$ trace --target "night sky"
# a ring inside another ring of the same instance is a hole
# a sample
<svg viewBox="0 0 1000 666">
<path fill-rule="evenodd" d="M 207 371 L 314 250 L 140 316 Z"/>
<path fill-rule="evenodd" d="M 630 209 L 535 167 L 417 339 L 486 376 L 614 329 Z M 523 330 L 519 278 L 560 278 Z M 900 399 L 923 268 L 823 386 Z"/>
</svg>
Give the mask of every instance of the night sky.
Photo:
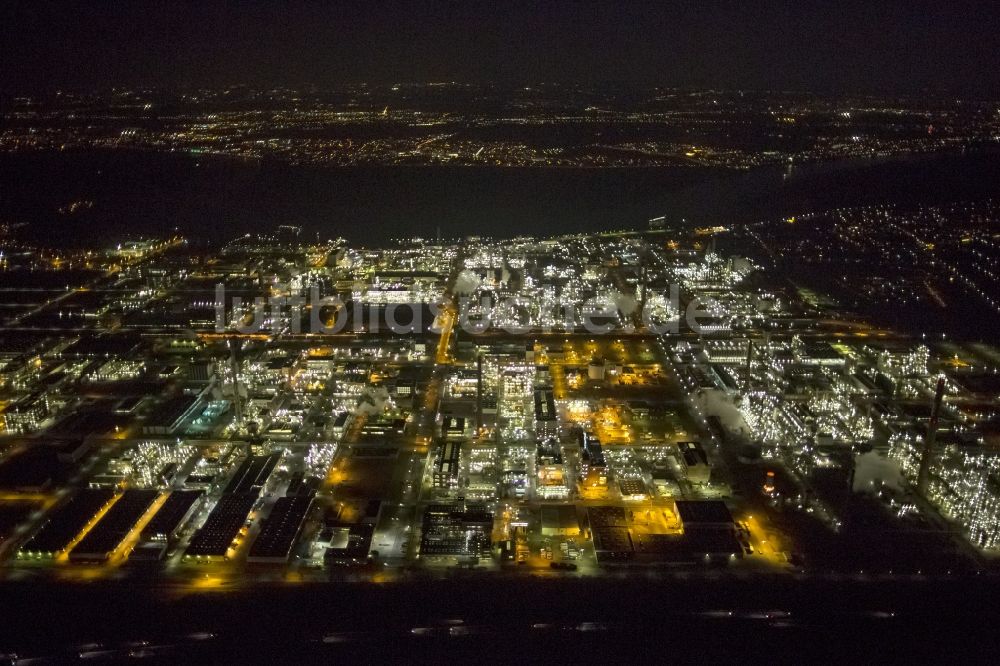
<svg viewBox="0 0 1000 666">
<path fill-rule="evenodd" d="M 552 81 L 589 83 L 616 82 L 664 85 L 886 92 L 950 91 L 973 97 L 1000 97 L 1000 3 L 909 0 L 763 2 L 696 0 L 685 2 L 422 2 L 254 2 L 186 3 L 176 0 L 137 2 L 9 0 L 0 6 L 0 84 L 7 93 L 59 87 L 251 85 L 331 85 L 357 82 L 436 81 L 531 83 Z"/>
</svg>

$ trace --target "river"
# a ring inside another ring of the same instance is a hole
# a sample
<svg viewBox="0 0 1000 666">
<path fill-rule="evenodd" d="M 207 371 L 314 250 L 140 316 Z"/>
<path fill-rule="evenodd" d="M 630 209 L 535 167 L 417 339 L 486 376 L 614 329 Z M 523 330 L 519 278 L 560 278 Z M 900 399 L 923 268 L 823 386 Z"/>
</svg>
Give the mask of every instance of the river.
<svg viewBox="0 0 1000 666">
<path fill-rule="evenodd" d="M 108 244 L 123 237 L 160 236 L 175 229 L 192 238 L 218 242 L 249 232 L 268 231 L 284 223 L 303 227 L 308 238 L 342 236 L 357 244 L 382 244 L 396 237 L 553 235 L 624 228 L 643 228 L 652 216 L 699 225 L 748 221 L 836 207 L 885 202 L 938 202 L 1000 194 L 1000 151 L 924 156 L 880 161 L 850 160 L 790 167 L 763 167 L 746 172 L 707 168 L 627 169 L 404 167 L 334 168 L 163 153 L 108 152 L 12 153 L 0 157 L 0 222 L 28 222 L 28 236 L 52 242 L 58 236 L 62 244 Z M 94 202 L 72 214 L 58 212 L 73 201 Z"/>
</svg>

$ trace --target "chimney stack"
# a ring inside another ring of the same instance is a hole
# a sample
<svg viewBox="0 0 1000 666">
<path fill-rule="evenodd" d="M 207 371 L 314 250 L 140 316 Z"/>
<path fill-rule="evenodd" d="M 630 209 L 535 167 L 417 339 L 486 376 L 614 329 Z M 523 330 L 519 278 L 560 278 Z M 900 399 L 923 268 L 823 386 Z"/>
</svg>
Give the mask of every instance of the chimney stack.
<svg viewBox="0 0 1000 666">
<path fill-rule="evenodd" d="M 242 364 L 241 341 L 237 336 L 228 337 L 228 345 L 230 349 L 230 367 L 232 375 L 232 381 L 234 408 L 237 425 L 243 425 L 243 407 L 240 392 L 239 376 Z"/>
<path fill-rule="evenodd" d="M 482 353 L 477 354 L 477 383 L 476 406 L 476 424 L 477 436 L 483 425 L 483 377 L 482 373 L 483 359 Z"/>
<path fill-rule="evenodd" d="M 934 450 L 941 406 L 945 387 L 945 377 L 940 377 L 937 384 L 934 402 L 927 433 L 923 452 L 918 473 L 917 490 L 920 495 L 926 499 L 929 483 L 930 471 L 934 455 Z"/>
</svg>

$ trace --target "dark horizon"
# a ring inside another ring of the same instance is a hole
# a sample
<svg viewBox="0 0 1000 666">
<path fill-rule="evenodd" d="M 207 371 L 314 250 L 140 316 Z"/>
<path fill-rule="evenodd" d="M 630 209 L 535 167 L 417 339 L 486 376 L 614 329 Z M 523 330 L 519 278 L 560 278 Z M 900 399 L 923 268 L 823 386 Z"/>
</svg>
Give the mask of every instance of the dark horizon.
<svg viewBox="0 0 1000 666">
<path fill-rule="evenodd" d="M 195 6 L 137 2 L 122 6 L 43 2 L 13 2 L 2 11 L 0 88 L 13 95 L 63 87 L 218 87 L 227 85 L 328 87 L 363 82 L 456 81 L 462 83 L 527 84 L 545 82 L 592 84 L 612 82 L 646 86 L 789 90 L 839 93 L 912 94 L 927 90 L 978 98 L 995 98 L 1000 92 L 998 6 L 985 3 L 804 3 L 749 8 L 743 3 L 575 3 L 554 8 L 525 2 L 497 7 L 482 3 L 341 3 L 331 7 L 299 2 Z"/>
<path fill-rule="evenodd" d="M 658 91 L 666 93 L 689 94 L 701 93 L 798 96 L 825 99 L 916 100 L 930 102 L 950 102 L 984 104 L 1000 103 L 1000 90 L 989 94 L 959 93 L 954 90 L 929 86 L 918 89 L 875 90 L 856 87 L 848 89 L 822 89 L 805 86 L 759 86 L 672 84 L 610 80 L 587 82 L 529 80 L 515 81 L 436 79 L 365 80 L 319 83 L 305 80 L 291 84 L 272 84 L 236 79 L 215 84 L 136 83 L 131 85 L 101 84 L 74 84 L 41 86 L 34 88 L 0 88 L 0 103 L 10 103 L 20 98 L 42 101 L 58 95 L 103 96 L 119 93 L 151 94 L 169 97 L 204 91 L 216 93 L 242 89 L 253 92 L 280 90 L 321 95 L 337 93 L 362 88 L 385 92 L 396 86 L 416 88 L 450 87 L 501 93 L 526 89 L 570 93 L 576 91 L 628 94 Z"/>
</svg>

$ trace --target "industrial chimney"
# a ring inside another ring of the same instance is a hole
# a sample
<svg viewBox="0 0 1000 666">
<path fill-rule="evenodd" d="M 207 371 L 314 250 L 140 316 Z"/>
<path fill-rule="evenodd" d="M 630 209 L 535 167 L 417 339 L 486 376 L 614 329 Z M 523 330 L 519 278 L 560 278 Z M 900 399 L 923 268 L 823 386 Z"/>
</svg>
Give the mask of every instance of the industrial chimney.
<svg viewBox="0 0 1000 666">
<path fill-rule="evenodd" d="M 230 367 L 232 378 L 233 399 L 236 422 L 238 426 L 242 426 L 243 422 L 243 406 L 240 394 L 239 378 L 242 364 L 242 355 L 241 350 L 242 342 L 237 336 L 230 336 L 227 341 L 230 349 Z"/>
<path fill-rule="evenodd" d="M 945 377 L 940 377 L 937 384 L 933 407 L 928 426 L 923 453 L 918 473 L 917 490 L 922 497 L 926 498 L 929 483 L 930 471 L 934 455 L 934 449 L 945 385 Z"/>
<path fill-rule="evenodd" d="M 483 356 L 480 352 L 477 356 L 477 382 L 476 405 L 476 427 L 477 437 L 483 426 Z"/>
</svg>

